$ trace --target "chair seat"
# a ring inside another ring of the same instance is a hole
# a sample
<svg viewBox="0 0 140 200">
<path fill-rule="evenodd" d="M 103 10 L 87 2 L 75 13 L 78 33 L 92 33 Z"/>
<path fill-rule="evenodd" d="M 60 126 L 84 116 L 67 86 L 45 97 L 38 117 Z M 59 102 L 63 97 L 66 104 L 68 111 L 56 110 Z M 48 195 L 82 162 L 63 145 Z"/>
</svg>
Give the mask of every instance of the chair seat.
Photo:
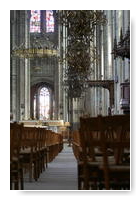
<svg viewBox="0 0 140 200">
<path fill-rule="evenodd" d="M 32 151 L 30 147 L 27 148 L 25 148 L 20 150 L 20 154 L 28 154 L 32 152 L 32 153 L 36 153 L 38 151 L 33 150 Z"/>
<path fill-rule="evenodd" d="M 111 171 L 115 171 L 122 172 L 120 171 L 126 172 L 130 172 L 130 166 L 124 165 L 113 165 L 111 166 L 110 164 L 109 169 Z"/>
</svg>

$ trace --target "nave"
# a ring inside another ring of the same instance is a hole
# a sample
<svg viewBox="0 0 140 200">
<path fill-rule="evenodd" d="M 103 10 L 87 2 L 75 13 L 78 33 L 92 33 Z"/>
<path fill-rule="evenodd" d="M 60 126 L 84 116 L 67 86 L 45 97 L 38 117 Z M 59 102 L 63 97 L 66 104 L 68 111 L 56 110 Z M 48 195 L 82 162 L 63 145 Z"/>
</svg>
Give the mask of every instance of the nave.
<svg viewBox="0 0 140 200">
<path fill-rule="evenodd" d="M 65 143 L 62 134 L 53 132 L 42 127 L 27 127 L 27 125 L 14 123 L 10 125 L 10 189 L 20 190 L 130 190 L 130 157 L 131 153 L 130 144 L 130 115 L 115 115 L 113 116 L 104 116 L 80 118 L 80 126 L 79 130 L 71 132 L 71 142 L 69 139 L 69 143 Z"/>
<path fill-rule="evenodd" d="M 61 153 L 59 153 L 57 157 L 50 163 L 48 163 L 48 167 L 40 176 L 40 177 L 37 182 L 35 181 L 34 180 L 31 184 L 29 181 L 27 175 L 25 175 L 24 191 L 25 190 L 77 190 L 78 185 L 77 180 L 77 167 L 76 160 L 73 154 L 72 147 L 69 147 L 68 144 L 64 144 L 64 147 Z"/>
</svg>

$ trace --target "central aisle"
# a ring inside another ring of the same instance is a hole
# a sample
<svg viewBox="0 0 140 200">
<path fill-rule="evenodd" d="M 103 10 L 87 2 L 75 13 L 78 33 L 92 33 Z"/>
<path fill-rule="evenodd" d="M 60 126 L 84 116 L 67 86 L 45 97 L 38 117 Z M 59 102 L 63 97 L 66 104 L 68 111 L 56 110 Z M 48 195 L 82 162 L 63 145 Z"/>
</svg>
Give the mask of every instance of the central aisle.
<svg viewBox="0 0 140 200">
<path fill-rule="evenodd" d="M 68 147 L 68 145 L 66 144 L 64 144 L 64 148 L 61 153 L 59 153 L 57 157 L 50 163 L 48 163 L 48 167 L 40 176 L 40 177 L 37 182 L 34 181 L 30 183 L 27 179 L 25 179 L 24 190 L 76 190 L 78 189 L 77 176 L 77 165 L 76 160 L 73 154 L 72 147 Z"/>
</svg>

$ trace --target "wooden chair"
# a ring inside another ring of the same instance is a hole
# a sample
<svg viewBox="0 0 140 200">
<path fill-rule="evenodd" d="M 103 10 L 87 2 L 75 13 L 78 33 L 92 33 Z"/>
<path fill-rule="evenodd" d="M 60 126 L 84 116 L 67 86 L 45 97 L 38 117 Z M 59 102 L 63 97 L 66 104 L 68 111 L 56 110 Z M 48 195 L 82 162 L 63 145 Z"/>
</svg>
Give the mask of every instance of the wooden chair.
<svg viewBox="0 0 140 200">
<path fill-rule="evenodd" d="M 97 117 L 93 117 L 91 118 L 80 118 L 80 124 L 79 135 L 82 152 L 81 155 L 81 159 L 82 159 L 78 165 L 78 171 L 79 189 L 87 189 L 91 188 L 91 184 L 94 189 L 97 189 L 97 183 L 99 180 L 99 170 L 98 165 L 99 167 L 99 162 L 97 159 L 96 153 L 101 154 L 100 147 L 100 126 L 99 121 Z"/>
<path fill-rule="evenodd" d="M 83 158 L 82 154 L 83 154 L 81 145 L 80 140 L 80 138 L 79 131 L 76 130 L 72 132 L 72 147 L 74 155 L 77 161 L 77 165 L 78 179 L 78 189 L 81 189 L 82 188 L 81 184 L 84 180 L 83 171 L 82 172 L 83 166 L 82 168 L 83 164 Z"/>
<path fill-rule="evenodd" d="M 129 115 L 125 115 L 121 116 L 117 116 L 109 117 L 105 117 L 101 119 L 102 130 L 102 141 L 103 161 L 103 168 L 100 165 L 100 169 L 104 169 L 103 170 L 104 174 L 104 179 L 105 183 L 104 184 L 106 189 L 115 189 L 113 190 L 120 189 L 130 189 L 130 117 Z M 114 164 L 110 164 L 109 161 L 107 153 L 106 153 L 108 149 L 112 149 L 113 153 Z"/>
<path fill-rule="evenodd" d="M 124 148 L 129 148 L 130 139 L 129 135 L 129 131 L 130 121 L 129 116 L 117 116 L 104 117 L 90 118 L 80 118 L 80 129 L 79 134 L 82 151 L 82 161 L 81 170 L 79 174 L 79 178 L 82 174 L 83 178 L 78 180 L 83 181 L 83 186 L 79 183 L 79 189 L 112 189 L 117 188 L 117 184 L 119 180 L 117 181 L 116 177 L 114 177 L 114 172 L 116 168 L 116 173 L 117 175 L 118 166 L 121 162 L 119 161 L 122 159 L 122 155 L 124 155 Z M 122 169 L 122 173 L 126 174 L 128 184 L 129 186 L 129 174 L 130 168 L 126 166 L 125 162 L 125 166 L 121 165 L 120 169 Z M 116 182 L 112 182 L 116 179 Z M 115 187 L 112 187 L 114 183 Z M 113 170 L 111 170 L 111 165 L 112 167 Z"/>
<path fill-rule="evenodd" d="M 23 125 L 20 125 L 16 123 L 11 123 L 10 126 L 10 189 L 19 190 L 19 189 L 23 190 L 24 189 L 23 176 L 23 171 L 21 159 L 20 154 L 20 145 L 21 137 L 23 129 Z"/>
</svg>

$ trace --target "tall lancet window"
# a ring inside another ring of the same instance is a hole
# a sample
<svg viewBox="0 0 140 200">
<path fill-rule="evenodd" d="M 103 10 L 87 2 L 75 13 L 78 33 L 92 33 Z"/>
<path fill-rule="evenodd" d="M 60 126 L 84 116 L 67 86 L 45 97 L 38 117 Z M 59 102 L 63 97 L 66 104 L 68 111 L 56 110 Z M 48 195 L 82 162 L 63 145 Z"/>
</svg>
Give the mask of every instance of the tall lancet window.
<svg viewBox="0 0 140 200">
<path fill-rule="evenodd" d="M 34 32 L 39 33 L 40 33 L 41 18 L 41 15 L 40 10 L 31 10 L 30 26 L 30 32 L 32 33 L 36 33 Z"/>
<path fill-rule="evenodd" d="M 47 10 L 46 13 L 46 32 L 54 32 L 54 22 L 53 11 L 51 10 Z"/>
<path fill-rule="evenodd" d="M 40 99 L 39 97 L 40 103 L 40 120 L 46 120 L 50 118 L 50 94 L 48 88 L 44 87 L 42 87 L 40 91 Z"/>
</svg>

